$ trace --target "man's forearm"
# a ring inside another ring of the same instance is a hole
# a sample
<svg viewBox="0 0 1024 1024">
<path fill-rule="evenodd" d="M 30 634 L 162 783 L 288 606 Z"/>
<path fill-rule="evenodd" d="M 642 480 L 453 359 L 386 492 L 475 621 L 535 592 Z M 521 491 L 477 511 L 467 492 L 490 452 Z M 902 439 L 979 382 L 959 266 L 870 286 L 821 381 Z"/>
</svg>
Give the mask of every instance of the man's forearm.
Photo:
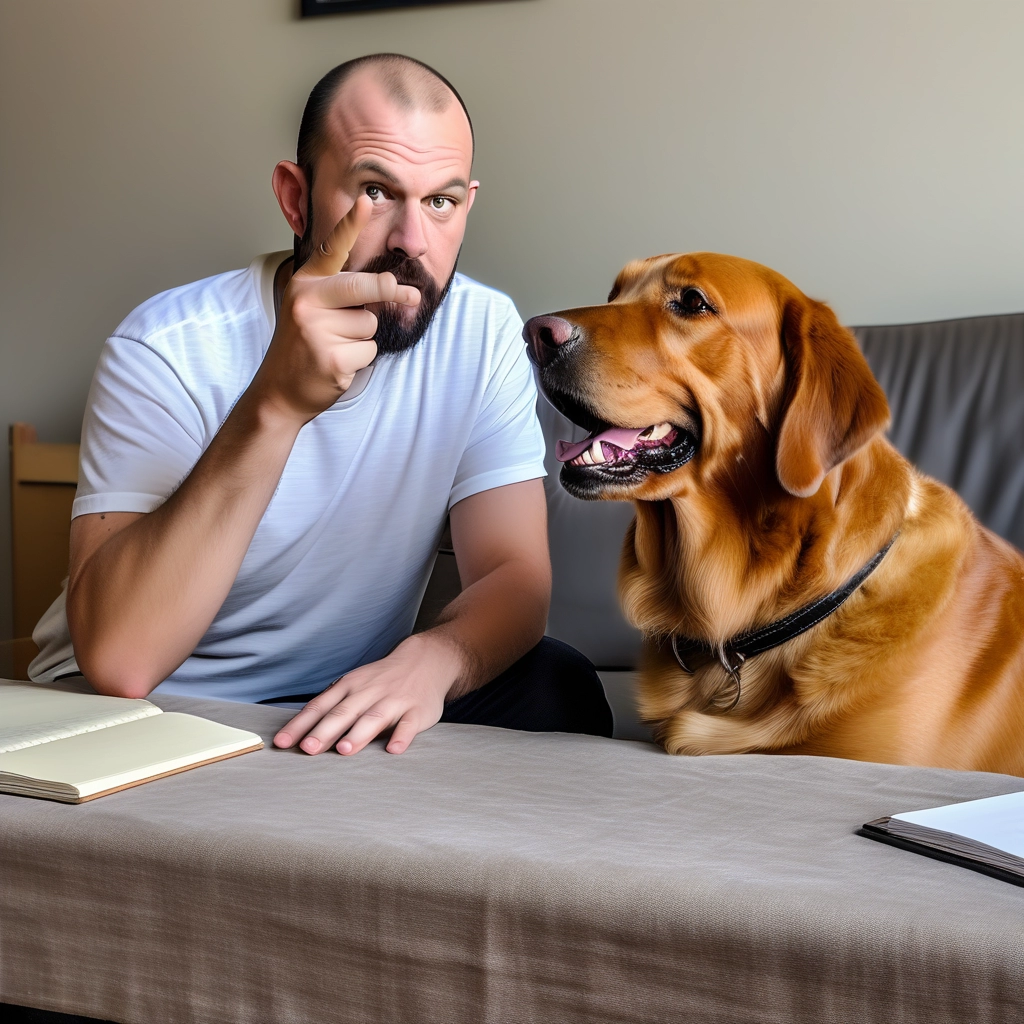
<svg viewBox="0 0 1024 1024">
<path fill-rule="evenodd" d="M 258 525 L 275 490 L 298 431 L 298 424 L 247 395 L 243 395 L 213 441 L 178 490 L 157 510 L 134 521 L 76 562 L 74 543 L 67 602 L 68 622 L 78 663 L 86 678 L 101 692 L 127 696 L 144 696 L 188 657 L 209 626 L 228 593 Z"/>
<path fill-rule="evenodd" d="M 445 697 L 448 701 L 480 687 L 494 678 L 533 648 L 544 635 L 550 599 L 550 575 L 545 565 L 523 560 L 511 560 L 504 563 L 466 589 L 444 609 L 435 626 L 424 634 L 424 639 L 436 640 L 456 648 L 461 669 Z"/>
<path fill-rule="evenodd" d="M 360 196 L 309 260 L 285 283 L 273 337 L 253 380 L 203 456 L 176 492 L 157 511 L 137 518 L 131 513 L 113 514 L 105 525 L 96 522 L 99 516 L 84 516 L 72 524 L 68 620 L 78 665 L 93 685 L 108 694 L 145 695 L 187 658 L 210 625 L 229 592 L 260 521 L 272 497 L 300 428 L 338 400 L 359 370 L 371 364 L 376 355 L 376 317 L 364 306 L 384 302 L 417 307 L 421 296 L 416 288 L 398 284 L 393 274 L 342 273 L 353 243 L 372 217 L 373 205 L 368 196 Z"/>
</svg>

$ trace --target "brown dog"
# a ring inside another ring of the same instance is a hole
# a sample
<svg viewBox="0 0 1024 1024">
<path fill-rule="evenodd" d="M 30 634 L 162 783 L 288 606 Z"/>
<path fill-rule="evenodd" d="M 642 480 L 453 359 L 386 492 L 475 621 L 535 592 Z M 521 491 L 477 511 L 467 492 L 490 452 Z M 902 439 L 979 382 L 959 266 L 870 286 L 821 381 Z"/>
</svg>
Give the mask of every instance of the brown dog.
<svg viewBox="0 0 1024 1024">
<path fill-rule="evenodd" d="M 641 711 L 670 753 L 770 752 L 813 754 L 1024 775 L 1024 556 L 978 523 L 954 491 L 917 472 L 882 435 L 890 420 L 887 402 L 854 339 L 825 304 L 809 299 L 781 275 L 747 260 L 700 252 L 633 262 L 620 273 L 607 304 L 531 319 L 524 332 L 544 390 L 557 409 L 592 432 L 586 443 L 560 446 L 563 486 L 578 498 L 632 499 L 637 515 L 625 541 L 619 580 L 623 610 L 647 639 L 639 686 Z M 825 598 L 824 610 L 803 615 L 810 627 L 760 654 L 736 656 L 744 636 L 768 626 L 768 636 L 785 636 L 786 618 Z M 827 599 L 849 581 L 850 595 L 835 611 Z"/>
</svg>

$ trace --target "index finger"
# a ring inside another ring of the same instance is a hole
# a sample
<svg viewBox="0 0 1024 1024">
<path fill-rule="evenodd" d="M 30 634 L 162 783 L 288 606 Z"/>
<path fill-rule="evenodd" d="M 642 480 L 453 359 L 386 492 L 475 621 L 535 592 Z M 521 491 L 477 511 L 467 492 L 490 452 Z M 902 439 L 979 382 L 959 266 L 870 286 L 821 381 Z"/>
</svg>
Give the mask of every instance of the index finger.
<svg viewBox="0 0 1024 1024">
<path fill-rule="evenodd" d="M 311 700 L 286 723 L 274 736 L 274 746 L 290 748 L 307 736 L 309 732 L 347 696 L 347 691 L 337 685 L 343 680 L 339 680 Z"/>
<path fill-rule="evenodd" d="M 341 271 L 357 238 L 368 222 L 372 213 L 372 202 L 368 196 L 360 195 L 348 213 L 340 220 L 331 233 L 316 249 L 304 265 L 296 272 L 296 276 L 330 276 Z"/>
</svg>

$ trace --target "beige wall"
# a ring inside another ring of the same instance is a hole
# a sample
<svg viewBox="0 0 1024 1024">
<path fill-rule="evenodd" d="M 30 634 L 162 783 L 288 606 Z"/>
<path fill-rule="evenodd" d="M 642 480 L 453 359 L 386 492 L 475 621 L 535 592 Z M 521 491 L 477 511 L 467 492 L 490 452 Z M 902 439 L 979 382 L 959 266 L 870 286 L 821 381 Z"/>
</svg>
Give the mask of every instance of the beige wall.
<svg viewBox="0 0 1024 1024">
<path fill-rule="evenodd" d="M 76 440 L 89 378 L 103 339 L 135 304 L 158 290 L 245 263 L 257 252 L 290 244 L 267 183 L 275 160 L 292 154 L 298 117 L 308 89 L 324 70 L 346 58 L 381 48 L 406 52 L 436 65 L 458 85 L 476 119 L 481 190 L 463 255 L 463 269 L 512 293 L 523 314 L 602 299 L 618 266 L 630 258 L 669 250 L 716 249 L 768 262 L 835 306 L 847 322 L 893 322 L 1024 309 L 1024 5 L 1009 2 L 725 0 L 516 0 L 298 20 L 294 0 L 4 0 L 0 8 L 0 312 L 0 419 L 34 421 L 44 440 Z M 9 618 L 6 467 L 0 503 L 0 636 Z"/>
</svg>

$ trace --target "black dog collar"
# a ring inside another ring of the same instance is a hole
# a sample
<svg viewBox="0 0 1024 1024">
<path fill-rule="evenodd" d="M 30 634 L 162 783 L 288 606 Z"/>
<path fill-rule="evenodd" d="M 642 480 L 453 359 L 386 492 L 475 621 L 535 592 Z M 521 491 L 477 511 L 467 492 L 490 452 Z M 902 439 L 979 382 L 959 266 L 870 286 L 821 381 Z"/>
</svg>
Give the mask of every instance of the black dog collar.
<svg viewBox="0 0 1024 1024">
<path fill-rule="evenodd" d="M 741 694 L 740 671 L 746 659 L 776 647 L 807 631 L 837 610 L 875 570 L 898 537 L 898 533 L 876 555 L 840 588 L 787 616 L 755 631 L 746 632 L 731 639 L 719 648 L 703 641 L 676 634 L 671 637 L 671 649 L 680 667 L 689 675 L 710 661 L 718 661 L 726 671 L 734 689 L 734 695 L 728 705 L 713 708 L 721 714 L 730 711 L 738 704 Z"/>
</svg>

